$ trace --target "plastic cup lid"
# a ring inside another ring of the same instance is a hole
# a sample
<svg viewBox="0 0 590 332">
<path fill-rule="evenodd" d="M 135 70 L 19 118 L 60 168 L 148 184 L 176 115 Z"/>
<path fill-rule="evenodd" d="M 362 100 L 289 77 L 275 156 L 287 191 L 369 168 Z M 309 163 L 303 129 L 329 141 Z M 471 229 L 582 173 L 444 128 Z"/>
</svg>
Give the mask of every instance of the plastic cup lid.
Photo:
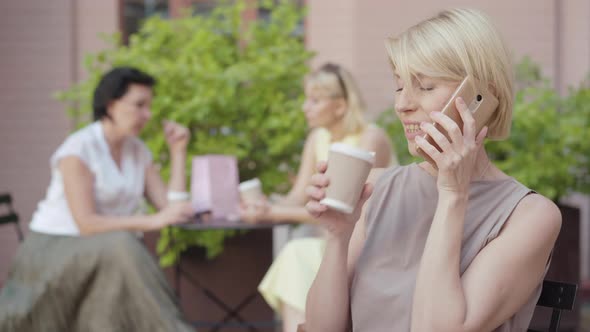
<svg viewBox="0 0 590 332">
<path fill-rule="evenodd" d="M 240 191 L 244 191 L 249 190 L 255 188 L 260 188 L 262 184 L 261 185 L 261 181 L 257 178 L 253 178 L 255 179 L 248 180 L 243 182 L 239 184 L 239 189 Z"/>
<path fill-rule="evenodd" d="M 366 161 L 372 164 L 376 163 L 375 162 L 375 152 L 361 149 L 352 146 L 347 144 L 341 143 L 335 143 L 330 146 L 330 151 L 338 152 L 352 156 Z"/>
</svg>

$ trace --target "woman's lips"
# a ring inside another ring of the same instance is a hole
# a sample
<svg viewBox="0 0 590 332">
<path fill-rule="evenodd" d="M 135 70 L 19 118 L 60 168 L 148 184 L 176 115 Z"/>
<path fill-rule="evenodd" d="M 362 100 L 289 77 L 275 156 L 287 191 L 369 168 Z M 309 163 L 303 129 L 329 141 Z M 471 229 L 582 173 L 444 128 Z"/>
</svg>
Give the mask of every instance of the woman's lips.
<svg viewBox="0 0 590 332">
<path fill-rule="evenodd" d="M 417 136 L 423 136 L 425 133 L 421 130 L 419 122 L 404 122 L 403 125 L 404 125 L 404 129 L 405 135 L 408 140 L 412 140 Z"/>
</svg>

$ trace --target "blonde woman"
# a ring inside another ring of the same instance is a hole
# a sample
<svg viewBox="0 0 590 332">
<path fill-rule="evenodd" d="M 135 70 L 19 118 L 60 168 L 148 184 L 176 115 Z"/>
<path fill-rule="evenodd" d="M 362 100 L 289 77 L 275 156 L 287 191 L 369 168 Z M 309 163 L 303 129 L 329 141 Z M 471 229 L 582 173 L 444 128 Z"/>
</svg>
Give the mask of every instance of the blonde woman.
<svg viewBox="0 0 590 332">
<path fill-rule="evenodd" d="M 550 259 L 550 255 L 561 226 L 561 213 L 552 201 L 532 191 L 495 167 L 488 158 L 483 143 L 485 138 L 504 140 L 510 133 L 513 97 L 511 65 L 506 47 L 488 17 L 478 11 L 464 9 L 445 11 L 410 28 L 386 43 L 396 78 L 395 109 L 405 127 L 409 151 L 416 156 L 417 147 L 423 150 L 435 161 L 436 167 L 426 162 L 382 170 L 374 170 L 354 214 L 350 216 L 337 213 L 320 204 L 328 179 L 324 172 L 326 164 L 320 164 L 308 190 L 310 200 L 306 207 L 329 232 L 324 258 L 307 300 L 306 327 L 308 331 L 453 331 L 526 331 L 532 315 Z M 475 132 L 474 118 L 462 99 L 454 100 L 464 122 L 463 129 L 440 112 L 462 79 L 469 74 L 488 86 L 500 102 L 491 119 L 481 132 Z M 441 152 L 422 137 L 429 134 L 440 147 Z M 437 123 L 451 135 L 449 140 L 431 123 Z"/>
<path fill-rule="evenodd" d="M 306 197 L 305 189 L 309 184 L 317 162 L 327 160 L 330 143 L 339 142 L 376 152 L 376 167 L 387 167 L 393 160 L 391 143 L 383 130 L 371 124 L 367 124 L 363 116 L 365 109 L 360 93 L 350 74 L 340 66 L 333 64 L 325 64 L 307 78 L 305 86 L 305 101 L 303 108 L 308 125 L 312 129 L 305 143 L 301 164 L 294 186 L 284 199 L 272 204 L 261 202 L 242 211 L 242 218 L 252 222 L 276 222 L 288 220 L 303 223 L 296 231 L 301 238 L 292 240 L 286 245 L 269 270 L 258 288 L 272 308 L 280 312 L 283 320 L 283 332 L 296 331 L 297 325 L 304 320 L 305 302 L 308 290 L 318 269 L 325 243 L 313 219 L 305 209 Z"/>
</svg>

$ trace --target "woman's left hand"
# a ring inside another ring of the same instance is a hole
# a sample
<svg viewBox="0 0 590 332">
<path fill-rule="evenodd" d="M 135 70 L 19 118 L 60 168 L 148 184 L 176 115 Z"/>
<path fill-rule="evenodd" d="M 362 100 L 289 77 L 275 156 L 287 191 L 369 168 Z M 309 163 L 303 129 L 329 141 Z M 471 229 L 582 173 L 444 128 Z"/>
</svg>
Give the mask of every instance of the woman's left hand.
<svg viewBox="0 0 590 332">
<path fill-rule="evenodd" d="M 440 194 L 446 193 L 464 195 L 468 194 L 469 186 L 472 179 L 478 152 L 482 145 L 487 132 L 487 127 L 484 127 L 476 137 L 476 129 L 475 120 L 462 98 L 456 98 L 455 103 L 464 125 L 462 133 L 458 125 L 449 117 L 439 112 L 434 112 L 430 114 L 431 118 L 447 132 L 451 141 L 432 124 L 423 122 L 420 128 L 429 135 L 438 145 L 442 151 L 440 151 L 425 139 L 421 137 L 416 137 L 416 144 L 434 160 L 438 169 L 437 186 Z"/>
<path fill-rule="evenodd" d="M 256 224 L 269 221 L 269 213 L 271 209 L 271 206 L 265 198 L 259 201 L 251 203 L 245 203 L 243 201 L 240 205 L 240 209 L 239 211 L 240 215 L 240 219 L 244 222 L 250 224 Z"/>
<path fill-rule="evenodd" d="M 175 122 L 169 121 L 164 121 L 164 131 L 166 140 L 170 150 L 171 154 L 185 152 L 188 143 L 190 138 L 190 134 L 189 130 L 185 127 Z"/>
</svg>

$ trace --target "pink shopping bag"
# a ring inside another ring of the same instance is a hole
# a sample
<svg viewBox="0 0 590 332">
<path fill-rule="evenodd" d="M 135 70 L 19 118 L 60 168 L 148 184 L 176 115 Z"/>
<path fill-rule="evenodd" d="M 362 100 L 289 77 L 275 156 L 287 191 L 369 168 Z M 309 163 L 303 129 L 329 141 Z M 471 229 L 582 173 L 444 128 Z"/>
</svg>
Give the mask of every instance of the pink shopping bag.
<svg viewBox="0 0 590 332">
<path fill-rule="evenodd" d="M 194 210 L 197 215 L 204 216 L 201 220 L 204 222 L 234 222 L 238 221 L 239 215 L 239 193 L 238 189 L 239 179 L 237 164 L 237 160 L 234 156 L 222 155 L 204 155 L 194 157 L 192 161 L 191 186 L 191 199 Z"/>
</svg>

